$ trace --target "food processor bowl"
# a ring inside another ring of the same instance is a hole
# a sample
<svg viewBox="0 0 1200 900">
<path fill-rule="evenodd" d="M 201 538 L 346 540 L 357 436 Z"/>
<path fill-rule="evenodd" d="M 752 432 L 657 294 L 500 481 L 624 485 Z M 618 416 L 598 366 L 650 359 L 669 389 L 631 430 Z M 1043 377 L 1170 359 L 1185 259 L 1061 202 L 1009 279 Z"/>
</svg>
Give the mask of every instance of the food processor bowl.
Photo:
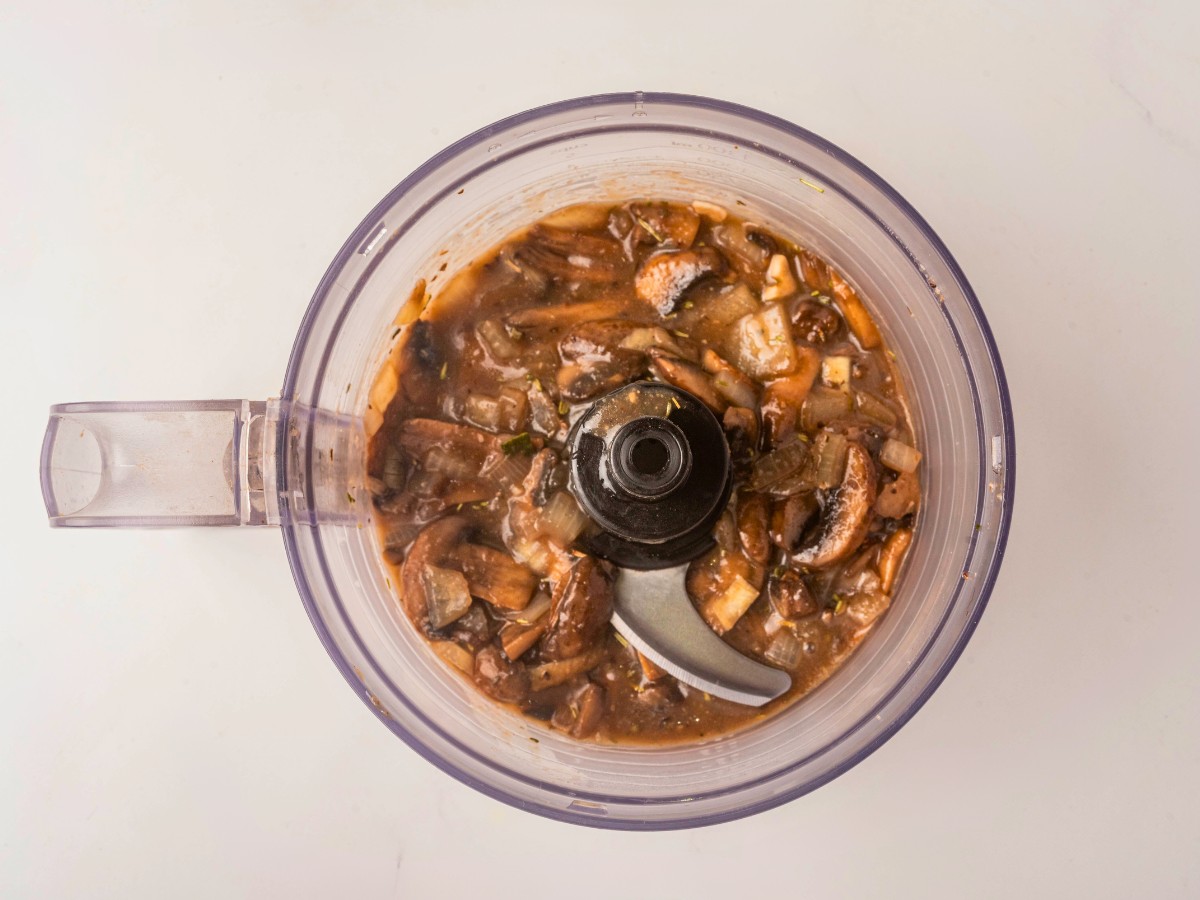
<svg viewBox="0 0 1200 900">
<path fill-rule="evenodd" d="M 874 751 L 916 712 L 949 671 L 978 622 L 996 579 L 1011 518 L 1014 448 L 1011 409 L 998 352 L 977 300 L 951 254 L 920 216 L 876 174 L 838 148 L 793 124 L 754 110 L 704 97 L 641 93 L 584 97 L 524 112 L 483 129 L 446 148 L 394 188 L 361 223 L 330 265 L 300 325 L 279 400 L 151 404 L 72 404 L 53 408 L 43 452 L 42 477 L 48 512 L 55 525 L 196 524 L 279 524 L 301 599 L 325 648 L 353 689 L 392 732 L 444 772 L 496 799 L 554 819 L 608 828 L 659 829 L 699 826 L 746 816 L 801 796 L 842 773 Z M 926 480 L 916 535 L 890 609 L 859 648 L 826 682 L 779 714 L 711 740 L 663 747 L 584 743 L 497 706 L 441 661 L 405 618 L 397 602 L 371 517 L 362 422 L 374 376 L 403 331 L 396 314 L 421 278 L 429 293 L 513 230 L 565 205 L 633 197 L 711 201 L 788 236 L 825 257 L 854 284 L 880 324 L 906 383 Z"/>
</svg>

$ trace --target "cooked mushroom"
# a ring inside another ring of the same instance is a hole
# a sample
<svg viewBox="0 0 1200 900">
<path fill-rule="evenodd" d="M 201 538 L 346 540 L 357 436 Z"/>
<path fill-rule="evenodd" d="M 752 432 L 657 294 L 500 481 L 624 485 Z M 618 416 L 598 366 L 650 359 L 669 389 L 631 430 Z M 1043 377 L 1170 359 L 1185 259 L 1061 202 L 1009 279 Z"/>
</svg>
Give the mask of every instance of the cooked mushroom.
<svg viewBox="0 0 1200 900">
<path fill-rule="evenodd" d="M 768 597 L 775 611 L 781 616 L 788 619 L 800 618 L 817 612 L 818 604 L 804 580 L 794 569 L 786 568 L 781 574 L 772 573 L 767 588 Z"/>
<path fill-rule="evenodd" d="M 643 263 L 635 278 L 634 285 L 636 294 L 639 299 L 648 303 L 662 316 L 671 313 L 687 289 L 703 277 L 723 272 L 725 267 L 724 259 L 718 251 L 710 247 L 703 247 L 698 249 L 659 253 L 651 257 Z"/>
<path fill-rule="evenodd" d="M 753 409 L 742 407 L 732 406 L 724 412 L 723 427 L 730 450 L 731 464 L 735 479 L 742 481 L 749 477 L 753 466 L 759 441 L 760 428 L 758 418 Z"/>
<path fill-rule="evenodd" d="M 628 205 L 635 224 L 635 240 L 639 243 L 670 243 L 683 250 L 691 247 L 700 225 L 700 218 L 696 210 L 683 205 L 674 203 L 637 201 Z"/>
<path fill-rule="evenodd" d="M 545 662 L 529 670 L 531 690 L 539 691 L 558 686 L 592 669 L 605 659 L 605 650 L 604 646 L 599 646 L 577 656 Z"/>
<path fill-rule="evenodd" d="M 565 578 L 574 558 L 564 548 L 542 534 L 541 512 L 552 494 L 561 489 L 566 477 L 555 452 L 547 448 L 534 455 L 529 472 L 522 483 L 512 492 L 507 505 L 507 519 L 504 530 L 504 542 L 515 557 L 538 574 L 558 579 Z"/>
<path fill-rule="evenodd" d="M 890 594 L 894 585 L 900 567 L 912 541 L 913 533 L 911 528 L 903 528 L 896 531 L 885 541 L 881 550 L 877 564 L 877 568 L 880 578 L 880 586 L 883 592 Z"/>
<path fill-rule="evenodd" d="M 769 501 L 764 494 L 743 492 L 739 494 L 736 519 L 740 541 L 743 549 L 750 560 L 760 565 L 765 565 L 770 555 L 771 543 L 768 525 Z"/>
<path fill-rule="evenodd" d="M 567 698 L 558 706 L 552 718 L 552 725 L 569 733 L 572 737 L 581 738 L 590 737 L 599 728 L 605 709 L 605 691 L 601 686 L 590 681 L 586 682 L 571 691 Z"/>
<path fill-rule="evenodd" d="M 646 366 L 645 354 L 638 350 L 622 348 L 621 343 L 635 325 L 631 322 L 618 320 L 583 323 L 563 337 L 558 346 L 563 363 L 557 375 L 557 385 L 563 397 L 573 401 L 584 400 L 619 387 L 644 371 Z"/>
<path fill-rule="evenodd" d="M 827 304 L 808 299 L 800 302 L 793 308 L 792 315 L 795 336 L 812 344 L 822 345 L 841 335 L 843 320 L 836 310 Z"/>
<path fill-rule="evenodd" d="M 513 560 L 509 554 L 489 547 L 467 544 L 458 548 L 457 555 L 472 595 L 479 597 L 497 607 L 514 610 L 521 610 L 528 604 L 537 586 L 537 579 L 529 569 Z"/>
<path fill-rule="evenodd" d="M 562 660 L 578 655 L 602 636 L 612 616 L 613 600 L 613 578 L 607 566 L 590 557 L 584 556 L 572 566 L 569 574 L 555 585 L 550 625 L 541 645 L 542 657 L 547 660 Z"/>
<path fill-rule="evenodd" d="M 529 671 L 520 663 L 510 661 L 498 646 L 488 645 L 478 652 L 475 658 L 474 681 L 482 690 L 498 701 L 517 704 L 529 695 L 531 681 Z"/>
<path fill-rule="evenodd" d="M 818 509 L 818 504 L 813 494 L 805 492 L 793 494 L 784 498 L 776 500 L 773 506 L 771 516 L 770 534 L 772 542 L 789 553 L 795 549 L 805 529 Z"/>
<path fill-rule="evenodd" d="M 411 621 L 420 629 L 427 633 L 432 630 L 429 618 L 429 604 L 426 585 L 426 568 L 441 566 L 452 553 L 468 524 L 467 520 L 461 517 L 452 516 L 437 520 L 423 529 L 409 550 L 401 570 L 402 592 L 402 604 Z"/>
<path fill-rule="evenodd" d="M 882 517 L 899 519 L 913 511 L 919 499 L 919 476 L 913 472 L 901 474 L 881 489 L 875 504 L 875 512 Z"/>
<path fill-rule="evenodd" d="M 677 387 L 693 395 L 707 406 L 718 416 L 722 416 L 729 403 L 716 391 L 711 379 L 699 366 L 656 348 L 649 352 L 650 359 L 649 368 L 651 373 L 660 380 Z"/>
<path fill-rule="evenodd" d="M 556 279 L 569 282 L 609 283 L 619 280 L 628 270 L 628 263 L 619 244 L 608 238 L 539 224 L 530 230 L 527 242 L 515 251 L 514 258 L 523 265 L 530 265 Z"/>
<path fill-rule="evenodd" d="M 713 384 L 718 393 L 732 404 L 738 406 L 752 408 L 757 405 L 757 391 L 753 381 L 711 349 L 705 349 L 701 360 L 704 370 L 711 375 Z"/>
<path fill-rule="evenodd" d="M 876 492 L 874 467 L 866 450 L 859 444 L 853 443 L 848 446 L 844 476 L 826 507 L 818 535 L 814 543 L 793 555 L 792 560 L 795 564 L 813 568 L 820 568 L 843 559 L 857 548 L 866 536 Z"/>
</svg>

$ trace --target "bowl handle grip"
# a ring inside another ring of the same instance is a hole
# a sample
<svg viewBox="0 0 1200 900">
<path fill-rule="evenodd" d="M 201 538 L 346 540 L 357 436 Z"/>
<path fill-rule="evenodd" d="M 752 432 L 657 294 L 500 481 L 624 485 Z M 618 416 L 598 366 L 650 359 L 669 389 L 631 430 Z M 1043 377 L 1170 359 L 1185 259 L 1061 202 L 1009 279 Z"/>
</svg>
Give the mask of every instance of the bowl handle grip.
<svg viewBox="0 0 1200 900">
<path fill-rule="evenodd" d="M 64 404 L 52 407 L 41 454 L 41 486 L 51 526 L 269 525 L 279 525 L 285 500 L 277 487 L 276 466 L 282 407 L 279 401 L 215 400 L 188 402 L 105 402 Z"/>
</svg>

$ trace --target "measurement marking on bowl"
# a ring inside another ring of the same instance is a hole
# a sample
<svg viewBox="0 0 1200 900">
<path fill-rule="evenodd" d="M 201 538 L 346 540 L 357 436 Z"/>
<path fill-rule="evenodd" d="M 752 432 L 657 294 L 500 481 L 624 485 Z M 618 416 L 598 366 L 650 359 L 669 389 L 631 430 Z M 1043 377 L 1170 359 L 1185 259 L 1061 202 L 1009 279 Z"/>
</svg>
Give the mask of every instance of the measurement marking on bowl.
<svg viewBox="0 0 1200 900">
<path fill-rule="evenodd" d="M 381 239 L 387 234 L 388 230 L 386 224 L 380 223 L 373 235 L 367 242 L 360 246 L 357 252 L 360 255 L 366 255 L 370 253 Z"/>
<path fill-rule="evenodd" d="M 592 813 L 599 815 L 608 815 L 608 810 L 604 805 L 597 803 L 577 799 L 568 804 L 568 809 Z"/>
</svg>

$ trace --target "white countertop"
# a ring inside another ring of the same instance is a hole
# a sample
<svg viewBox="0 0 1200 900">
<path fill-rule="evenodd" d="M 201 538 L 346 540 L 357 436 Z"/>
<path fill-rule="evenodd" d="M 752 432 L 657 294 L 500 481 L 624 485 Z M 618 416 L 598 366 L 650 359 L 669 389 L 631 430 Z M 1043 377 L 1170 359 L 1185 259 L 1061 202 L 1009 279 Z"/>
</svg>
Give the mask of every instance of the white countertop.
<svg viewBox="0 0 1200 900">
<path fill-rule="evenodd" d="M 501 3 L 39 3 L 23 0 L 0 9 L 0 291 L 7 317 L 1 362 L 5 392 L 0 659 L 0 892 L 9 897 L 695 897 L 1193 897 L 1200 893 L 1200 625 L 1196 456 L 1200 271 L 1200 8 L 1196 4 L 880 2 L 797 4 Z M 433 769 L 379 726 L 327 660 L 296 597 L 278 534 L 269 529 L 55 532 L 46 526 L 35 469 L 48 404 L 79 399 L 263 398 L 277 392 L 296 324 L 327 263 L 364 213 L 414 166 L 460 135 L 515 111 L 567 96 L 636 88 L 712 94 L 797 121 L 866 161 L 918 208 L 950 246 L 983 301 L 1009 373 L 1019 449 L 1015 524 L 998 586 L 977 633 L 944 685 L 906 727 L 861 765 L 809 796 L 751 819 L 695 832 L 610 834 L 548 822 L 488 800 Z"/>
</svg>

